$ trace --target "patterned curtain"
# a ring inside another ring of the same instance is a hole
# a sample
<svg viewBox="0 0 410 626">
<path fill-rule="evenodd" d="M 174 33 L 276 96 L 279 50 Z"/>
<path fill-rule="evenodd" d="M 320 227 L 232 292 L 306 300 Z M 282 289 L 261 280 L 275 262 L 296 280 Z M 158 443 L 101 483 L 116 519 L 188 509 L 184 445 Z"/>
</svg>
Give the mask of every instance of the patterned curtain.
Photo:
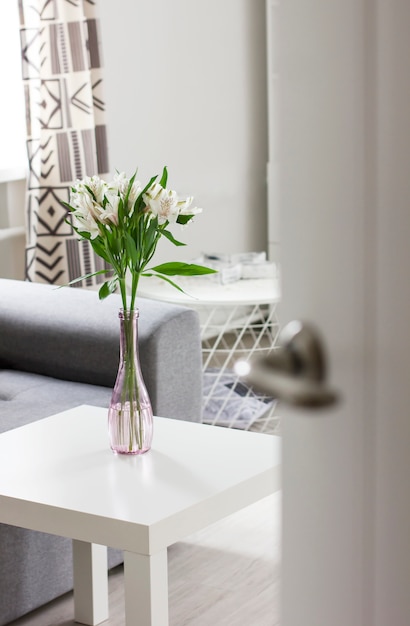
<svg viewBox="0 0 410 626">
<path fill-rule="evenodd" d="M 96 2 L 92 0 L 18 0 L 19 4 L 23 78 L 25 94 L 27 131 L 27 152 L 29 168 L 26 202 L 26 278 L 30 281 L 64 284 L 77 277 L 103 268 L 103 261 L 94 254 L 88 242 L 80 241 L 66 220 L 71 218 L 60 201 L 68 202 L 71 184 L 77 179 L 96 174 L 105 175 L 109 172 L 104 107 L 102 92 L 102 70 L 98 19 L 96 15 Z M 83 281 L 88 286 L 95 284 L 96 278 Z"/>
</svg>

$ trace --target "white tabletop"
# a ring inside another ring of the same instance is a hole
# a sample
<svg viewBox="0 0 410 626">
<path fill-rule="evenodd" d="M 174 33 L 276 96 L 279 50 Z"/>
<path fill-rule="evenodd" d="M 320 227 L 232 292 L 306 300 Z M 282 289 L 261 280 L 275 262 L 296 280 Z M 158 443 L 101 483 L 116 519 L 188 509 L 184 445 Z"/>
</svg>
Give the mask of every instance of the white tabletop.
<svg viewBox="0 0 410 626">
<path fill-rule="evenodd" d="M 181 304 L 194 307 L 198 304 L 225 306 L 242 305 L 257 305 L 275 303 L 279 301 L 280 297 L 279 280 L 274 278 L 258 279 L 242 279 L 229 284 L 223 285 L 219 283 L 214 279 L 205 276 L 197 277 L 175 277 L 170 278 L 183 289 L 185 293 L 178 290 L 167 282 L 155 277 L 141 277 L 138 290 L 138 296 Z"/>
<path fill-rule="evenodd" d="M 279 488 L 280 439 L 272 436 L 181 421 L 155 417 L 153 448 L 142 456 L 115 455 L 109 448 L 107 432 L 107 409 L 88 406 L 82 406 L 4 433 L 0 435 L 0 521 L 42 531 L 146 554 L 151 554 L 195 531 L 268 495 Z"/>
</svg>

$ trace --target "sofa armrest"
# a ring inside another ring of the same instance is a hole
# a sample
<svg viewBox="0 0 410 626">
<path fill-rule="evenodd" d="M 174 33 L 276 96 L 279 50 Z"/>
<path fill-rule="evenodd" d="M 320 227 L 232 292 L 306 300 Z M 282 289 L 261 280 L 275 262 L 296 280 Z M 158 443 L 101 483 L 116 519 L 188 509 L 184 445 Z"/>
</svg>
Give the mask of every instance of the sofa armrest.
<svg viewBox="0 0 410 626">
<path fill-rule="evenodd" d="M 121 297 L 115 294 L 100 302 L 97 292 L 78 288 L 56 287 L 43 284 L 0 279 L 0 367 L 31 372 L 65 380 L 112 387 L 117 373 L 119 357 L 119 326 L 118 312 L 121 306 Z M 193 309 L 141 298 L 136 300 L 139 311 L 139 348 L 142 372 L 156 415 L 200 421 L 202 396 L 201 347 L 198 315 Z"/>
</svg>

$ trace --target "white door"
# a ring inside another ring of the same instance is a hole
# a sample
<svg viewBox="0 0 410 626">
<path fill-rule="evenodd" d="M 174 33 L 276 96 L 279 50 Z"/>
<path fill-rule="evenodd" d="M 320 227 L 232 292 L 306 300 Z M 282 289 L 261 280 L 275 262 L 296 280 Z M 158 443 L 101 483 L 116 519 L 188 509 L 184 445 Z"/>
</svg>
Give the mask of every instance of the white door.
<svg viewBox="0 0 410 626">
<path fill-rule="evenodd" d="M 273 2 L 279 40 L 275 50 L 280 92 L 280 190 L 283 292 L 282 323 L 298 318 L 315 322 L 324 336 L 329 358 L 331 384 L 341 391 L 342 401 L 336 408 L 310 412 L 283 407 L 283 559 L 282 626 L 408 626 L 410 622 L 410 132 L 410 3 L 403 0 L 278 0 Z"/>
</svg>

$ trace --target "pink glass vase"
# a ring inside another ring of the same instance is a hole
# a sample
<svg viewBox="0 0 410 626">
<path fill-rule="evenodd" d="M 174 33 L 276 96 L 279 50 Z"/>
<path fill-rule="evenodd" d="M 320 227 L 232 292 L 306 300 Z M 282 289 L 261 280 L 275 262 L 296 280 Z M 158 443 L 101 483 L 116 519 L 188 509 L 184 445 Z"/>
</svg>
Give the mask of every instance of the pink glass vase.
<svg viewBox="0 0 410 626">
<path fill-rule="evenodd" d="M 111 448 L 115 453 L 136 455 L 145 453 L 151 448 L 153 429 L 153 417 L 151 404 L 141 371 L 139 359 L 138 342 L 138 310 L 125 311 L 121 308 L 119 312 L 120 326 L 120 363 L 109 407 L 108 422 L 109 438 Z"/>
</svg>

